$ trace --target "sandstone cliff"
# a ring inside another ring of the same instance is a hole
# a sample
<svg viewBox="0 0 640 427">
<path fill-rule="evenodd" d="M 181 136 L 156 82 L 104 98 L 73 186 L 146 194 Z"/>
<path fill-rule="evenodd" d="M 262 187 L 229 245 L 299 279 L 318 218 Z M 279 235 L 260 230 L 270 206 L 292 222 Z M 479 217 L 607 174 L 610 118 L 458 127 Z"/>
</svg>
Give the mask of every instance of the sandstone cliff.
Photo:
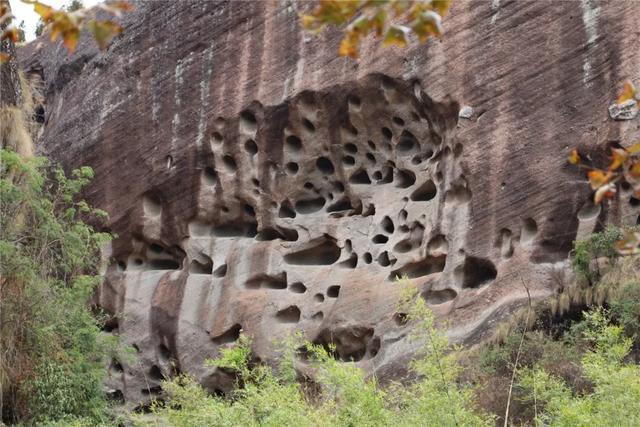
<svg viewBox="0 0 640 427">
<path fill-rule="evenodd" d="M 125 18 L 125 33 L 103 54 L 85 40 L 74 55 L 66 57 L 60 46 L 42 50 L 47 41 L 36 41 L 20 51 L 23 68 L 43 78 L 46 94 L 41 150 L 67 166 L 92 165 L 97 177 L 87 195 L 93 204 L 110 212 L 110 230 L 117 235 L 98 303 L 114 316 L 106 328 L 139 351 L 136 363 L 113 360 L 109 383 L 131 406 L 147 400 L 158 388 L 160 379 L 178 371 L 192 373 L 211 390 L 226 390 L 230 384 L 227 374 L 202 365 L 243 331 L 255 337 L 255 355 L 264 360 L 275 358 L 274 341 L 297 329 L 316 342 L 336 343 L 338 356 L 383 377 L 398 375 L 414 348 L 397 307 L 396 275 L 408 274 L 456 341 L 475 342 L 487 334 L 492 324 L 526 302 L 525 282 L 536 299 L 554 293 L 554 270 L 562 269 L 573 240 L 608 221 L 636 223 L 638 202 L 624 192 L 611 208 L 597 209 L 588 203 L 589 189 L 581 174 L 564 160 L 571 146 L 581 146 L 599 157 L 608 144 L 627 141 L 638 132 L 636 123 L 609 121 L 606 108 L 622 79 L 638 77 L 639 7 L 632 1 L 456 1 L 447 17 L 444 38 L 404 50 L 380 48 L 377 40 L 366 41 L 359 62 L 337 57 L 338 31 L 313 37 L 301 31 L 297 16 L 308 4 L 290 1 L 238 2 L 138 2 L 136 11 Z M 473 107 L 470 118 L 458 118 L 462 105 Z"/>
</svg>

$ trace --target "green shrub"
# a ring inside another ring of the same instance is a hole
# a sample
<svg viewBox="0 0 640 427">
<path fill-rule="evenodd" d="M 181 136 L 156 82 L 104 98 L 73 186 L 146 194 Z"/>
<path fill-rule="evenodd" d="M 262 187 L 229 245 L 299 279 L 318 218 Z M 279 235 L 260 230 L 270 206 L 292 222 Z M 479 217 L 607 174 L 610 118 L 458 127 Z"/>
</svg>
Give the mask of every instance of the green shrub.
<svg viewBox="0 0 640 427">
<path fill-rule="evenodd" d="M 611 299 L 609 303 L 612 317 L 624 328 L 625 333 L 636 341 L 640 339 L 640 283 L 636 282 L 632 282 L 621 287 Z"/>
<path fill-rule="evenodd" d="M 473 404 L 471 390 L 458 384 L 459 367 L 455 352 L 449 347 L 446 336 L 435 329 L 433 315 L 415 291 L 408 291 L 403 299 L 404 311 L 408 313 L 409 322 L 414 322 L 415 338 L 424 344 L 420 357 L 411 366 L 418 379 L 407 386 L 396 383 L 384 388 L 353 363 L 336 360 L 331 349 L 293 338 L 288 339 L 283 351 L 283 359 L 277 373 L 267 365 L 251 365 L 250 339 L 243 335 L 236 347 L 222 350 L 220 358 L 208 363 L 237 373 L 237 388 L 230 397 L 210 396 L 192 379 L 183 376 L 163 383 L 168 398 L 165 404 L 152 406 L 152 416 L 136 416 L 136 425 L 157 425 L 187 426 L 200 425 L 225 426 L 403 426 L 427 425 L 450 426 L 493 426 L 493 419 L 476 411 Z M 296 380 L 294 366 L 299 360 L 301 347 L 305 356 L 304 362 L 314 373 L 311 381 L 317 385 L 311 393 Z M 408 289 L 414 288 L 405 282 Z"/>
<path fill-rule="evenodd" d="M 593 393 L 575 394 L 565 382 L 540 368 L 524 369 L 520 376 L 520 386 L 526 390 L 529 401 L 534 401 L 538 409 L 537 424 L 553 426 L 631 426 L 640 425 L 640 366 L 623 362 L 631 349 L 631 339 L 624 336 L 622 327 L 612 325 L 603 309 L 598 309 L 585 314 L 584 337 L 593 346 L 582 358 L 581 364 L 586 376 L 594 385 Z"/>
<path fill-rule="evenodd" d="M 611 226 L 609 226 L 601 232 L 591 234 L 587 239 L 574 242 L 574 247 L 572 255 L 572 267 L 577 274 L 591 282 L 596 279 L 591 271 L 590 265 L 592 260 L 603 257 L 613 260 L 619 255 L 614 244 L 624 237 L 621 229 Z"/>
<path fill-rule="evenodd" d="M 21 421 L 43 424 L 72 419 L 79 423 L 84 417 L 95 424 L 104 420 L 106 405 L 101 383 L 105 373 L 103 358 L 108 344 L 99 338 L 99 328 L 87 305 L 90 296 L 98 282 L 96 275 L 100 248 L 110 237 L 106 234 L 97 232 L 82 219 L 104 217 L 104 213 L 90 208 L 85 201 L 77 201 L 77 193 L 94 177 L 91 168 L 83 168 L 72 172 L 72 178 L 67 178 L 61 169 L 51 167 L 43 158 L 25 160 L 12 151 L 0 150 L 0 336 L 2 352 L 0 359 L 0 383 L 2 387 L 3 421 L 10 423 Z"/>
</svg>

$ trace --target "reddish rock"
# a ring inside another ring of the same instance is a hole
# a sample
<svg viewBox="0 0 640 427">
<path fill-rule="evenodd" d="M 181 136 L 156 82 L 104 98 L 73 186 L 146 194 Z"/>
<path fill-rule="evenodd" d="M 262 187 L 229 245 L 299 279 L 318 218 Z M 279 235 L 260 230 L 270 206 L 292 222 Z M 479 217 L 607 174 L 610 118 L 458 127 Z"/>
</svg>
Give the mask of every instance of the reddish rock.
<svg viewBox="0 0 640 427">
<path fill-rule="evenodd" d="M 599 211 L 586 206 L 590 191 L 580 172 L 565 161 L 570 148 L 578 146 L 599 158 L 610 141 L 630 141 L 637 133 L 635 123 L 609 120 L 607 110 L 623 78 L 638 77 L 637 23 L 640 13 L 634 2 L 456 1 L 445 19 L 446 36 L 405 50 L 380 48 L 379 40 L 366 40 L 358 62 L 336 56 L 341 33 L 332 30 L 315 37 L 301 31 L 297 17 L 304 6 L 296 2 L 140 2 L 124 22 L 125 32 L 102 54 L 84 36 L 77 52 L 67 57 L 61 48 L 38 40 L 20 51 L 24 68 L 43 77 L 47 96 L 41 150 L 68 167 L 91 165 L 97 177 L 85 196 L 111 214 L 110 229 L 116 235 L 105 283 L 97 299 L 114 317 L 108 329 L 139 350 L 136 363 L 121 361 L 109 380 L 131 406 L 148 400 L 162 377 L 188 371 L 212 390 L 226 391 L 231 384 L 229 374 L 204 367 L 203 361 L 235 341 L 242 331 L 253 336 L 255 355 L 264 361 L 274 359 L 274 341 L 297 329 L 316 342 L 336 341 L 340 355 L 385 378 L 399 374 L 416 346 L 397 306 L 399 288 L 392 279 L 401 273 L 410 276 L 455 341 L 475 342 L 488 334 L 493 324 L 526 302 L 525 282 L 536 299 L 553 293 L 552 270 L 565 261 L 574 239 L 607 221 L 636 223 L 637 209 L 625 200 Z M 472 107 L 459 119 L 460 105 Z"/>
</svg>

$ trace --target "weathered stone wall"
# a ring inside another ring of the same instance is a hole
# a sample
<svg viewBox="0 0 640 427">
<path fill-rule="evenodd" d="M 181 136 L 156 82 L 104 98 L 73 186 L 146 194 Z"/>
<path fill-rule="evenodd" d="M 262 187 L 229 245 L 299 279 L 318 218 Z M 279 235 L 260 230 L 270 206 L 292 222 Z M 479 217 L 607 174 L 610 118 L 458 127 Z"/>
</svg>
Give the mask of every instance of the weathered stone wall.
<svg viewBox="0 0 640 427">
<path fill-rule="evenodd" d="M 491 324 L 526 302 L 523 280 L 537 299 L 554 293 L 553 270 L 561 269 L 575 237 L 610 221 L 635 223 L 638 213 L 625 192 L 611 208 L 600 210 L 590 206 L 588 184 L 565 160 L 570 147 L 579 146 L 599 156 L 609 143 L 629 141 L 637 132 L 637 124 L 608 121 L 606 108 L 624 78 L 638 77 L 638 7 L 634 1 L 456 1 L 445 21 L 446 36 L 405 50 L 381 48 L 378 40 L 366 41 L 360 62 L 336 56 L 340 33 L 333 30 L 314 37 L 301 31 L 297 15 L 311 4 L 288 1 L 240 2 L 138 2 L 136 11 L 125 18 L 125 33 L 101 54 L 86 39 L 71 57 L 39 40 L 20 51 L 24 67 L 43 76 L 47 90 L 42 150 L 68 166 L 91 165 L 97 176 L 86 196 L 111 214 L 110 230 L 117 234 L 99 303 L 114 315 L 107 328 L 139 351 L 136 363 L 113 361 L 110 383 L 133 406 L 158 391 L 159 379 L 177 371 L 192 373 L 212 390 L 227 390 L 231 380 L 222 372 L 203 367 L 203 361 L 237 338 L 241 329 L 255 338 L 255 354 L 265 361 L 274 357 L 274 340 L 298 329 L 317 342 L 335 342 L 339 356 L 383 377 L 398 375 L 415 346 L 397 308 L 399 290 L 392 277 L 407 273 L 456 341 L 474 342 L 487 333 Z M 458 119 L 460 104 L 474 107 L 470 119 Z"/>
</svg>

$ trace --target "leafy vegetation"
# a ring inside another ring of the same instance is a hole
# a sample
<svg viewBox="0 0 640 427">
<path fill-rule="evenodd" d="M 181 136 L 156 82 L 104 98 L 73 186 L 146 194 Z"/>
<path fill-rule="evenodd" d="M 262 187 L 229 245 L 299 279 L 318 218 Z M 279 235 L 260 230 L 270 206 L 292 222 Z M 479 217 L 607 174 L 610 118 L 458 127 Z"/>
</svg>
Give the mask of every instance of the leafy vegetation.
<svg viewBox="0 0 640 427">
<path fill-rule="evenodd" d="M 223 350 L 220 358 L 208 363 L 235 373 L 237 389 L 228 397 L 209 395 L 189 377 L 182 376 L 163 384 L 169 398 L 165 403 L 153 406 L 153 416 L 140 416 L 136 418 L 137 425 L 153 425 L 159 421 L 174 426 L 206 425 L 225 426 L 245 425 L 250 426 L 410 426 L 430 424 L 472 426 L 493 425 L 493 418 L 474 409 L 471 390 L 457 382 L 460 373 L 455 352 L 450 352 L 446 336 L 436 330 L 432 313 L 410 285 L 405 283 L 407 290 L 403 303 L 415 333 L 414 339 L 424 343 L 421 353 L 411 367 L 418 380 L 407 384 L 393 383 L 384 387 L 351 362 L 342 362 L 335 359 L 332 348 L 301 341 L 300 337 L 294 337 L 284 342 L 283 358 L 277 371 L 266 365 L 252 363 L 249 337 L 243 335 L 237 346 Z M 301 364 L 314 374 L 296 380 L 295 365 Z"/>
<path fill-rule="evenodd" d="M 327 25 L 346 26 L 345 35 L 340 44 L 339 55 L 358 58 L 360 41 L 372 33 L 379 37 L 383 37 L 383 46 L 396 45 L 402 47 L 408 46 L 410 36 L 414 35 L 421 43 L 427 41 L 431 37 L 439 37 L 443 34 L 442 18 L 447 12 L 453 0 L 433 0 L 429 1 L 407 0 L 320 0 L 317 8 L 307 15 L 302 16 L 303 26 L 309 31 L 319 32 Z"/>
<path fill-rule="evenodd" d="M 597 278 L 592 268 L 592 263 L 598 259 L 603 257 L 609 259 L 612 263 L 619 255 L 615 244 L 623 237 L 623 231 L 619 228 L 610 226 L 601 232 L 593 233 L 587 239 L 575 242 L 574 245 L 572 260 L 572 267 L 577 274 L 591 282 Z"/>
<path fill-rule="evenodd" d="M 100 338 L 98 324 L 86 303 L 98 282 L 97 269 L 100 247 L 109 240 L 109 235 L 95 231 L 84 219 L 104 217 L 105 213 L 93 209 L 85 202 L 77 199 L 77 194 L 93 177 L 92 169 L 84 167 L 73 172 L 69 179 L 61 169 L 50 166 L 44 158 L 23 158 L 13 151 L 2 149 L 0 153 L 0 336 L 2 352 L 0 356 L 0 383 L 2 387 L 2 420 L 8 422 L 27 421 L 40 423 L 82 417 L 98 422 L 106 417 L 106 403 L 102 387 L 105 354 L 112 344 Z"/>
<path fill-rule="evenodd" d="M 67 8 L 57 9 L 37 0 L 19 0 L 24 3 L 33 5 L 34 10 L 40 17 L 42 25 L 39 24 L 36 30 L 37 35 L 42 34 L 45 29 L 49 28 L 51 41 L 55 41 L 60 37 L 69 53 L 73 53 L 77 46 L 82 29 L 88 29 L 101 50 L 105 50 L 113 38 L 122 32 L 122 26 L 111 20 L 87 19 L 86 10 L 82 8 L 82 3 L 77 0 L 72 0 Z M 0 41 L 9 40 L 15 43 L 24 40 L 24 32 L 20 33 L 20 28 L 12 24 L 13 16 L 7 3 L 0 3 L 0 23 L 7 24 L 5 29 L 0 35 Z M 131 11 L 134 7 L 126 0 L 115 0 L 108 3 L 101 3 L 98 7 L 119 18 L 123 12 Z M 10 60 L 8 53 L 0 52 L 0 63 Z"/>
</svg>

